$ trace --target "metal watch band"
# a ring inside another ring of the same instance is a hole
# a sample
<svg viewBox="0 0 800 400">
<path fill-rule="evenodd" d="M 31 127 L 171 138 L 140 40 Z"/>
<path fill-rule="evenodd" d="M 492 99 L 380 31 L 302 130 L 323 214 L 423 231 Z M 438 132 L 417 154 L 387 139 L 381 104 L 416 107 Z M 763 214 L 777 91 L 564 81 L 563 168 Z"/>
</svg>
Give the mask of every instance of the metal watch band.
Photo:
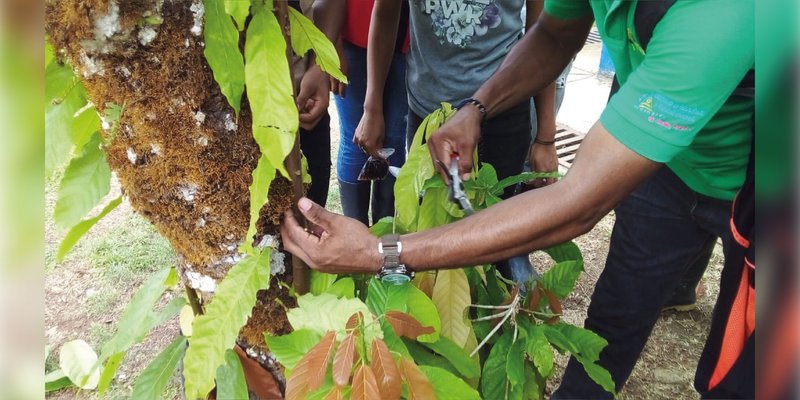
<svg viewBox="0 0 800 400">
<path fill-rule="evenodd" d="M 390 234 L 381 237 L 378 247 L 378 252 L 383 255 L 383 265 L 377 274 L 377 278 L 384 282 L 394 284 L 402 284 L 412 280 L 415 273 L 400 262 L 400 254 L 402 251 L 402 244 L 399 240 L 400 236 L 396 234 Z"/>
</svg>

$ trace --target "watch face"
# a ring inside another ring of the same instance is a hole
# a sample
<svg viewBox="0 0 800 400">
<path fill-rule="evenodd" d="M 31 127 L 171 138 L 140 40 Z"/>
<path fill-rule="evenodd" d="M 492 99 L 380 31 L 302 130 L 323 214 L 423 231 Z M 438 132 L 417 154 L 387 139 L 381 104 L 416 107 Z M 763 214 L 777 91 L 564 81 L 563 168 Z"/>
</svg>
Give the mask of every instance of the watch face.
<svg viewBox="0 0 800 400">
<path fill-rule="evenodd" d="M 410 281 L 412 278 L 405 274 L 395 273 L 389 273 L 381 276 L 381 281 L 385 283 L 396 285 L 401 285 L 406 283 Z"/>
</svg>

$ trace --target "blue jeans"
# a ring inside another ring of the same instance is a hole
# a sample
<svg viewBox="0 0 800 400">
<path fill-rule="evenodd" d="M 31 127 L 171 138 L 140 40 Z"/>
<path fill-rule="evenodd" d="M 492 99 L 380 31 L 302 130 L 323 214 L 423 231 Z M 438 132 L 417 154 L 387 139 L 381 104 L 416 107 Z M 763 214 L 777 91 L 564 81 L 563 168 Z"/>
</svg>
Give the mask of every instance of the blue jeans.
<svg viewBox="0 0 800 400">
<path fill-rule="evenodd" d="M 368 212 L 371 204 L 373 222 L 394 214 L 394 203 L 393 186 L 396 178 L 389 174 L 385 179 L 371 182 L 358 181 L 358 176 L 369 156 L 352 142 L 355 131 L 362 117 L 367 83 L 366 58 L 367 50 L 344 41 L 344 54 L 347 59 L 349 69 L 348 73 L 349 83 L 347 87 L 345 97 L 334 96 L 339 116 L 340 132 L 340 140 L 337 161 L 337 172 L 340 188 L 340 197 L 344 215 L 357 219 L 368 225 Z M 402 167 L 406 157 L 405 139 L 406 117 L 408 112 L 405 79 L 405 55 L 395 52 L 385 84 L 384 95 L 384 113 L 385 131 L 383 148 L 394 148 L 394 153 L 388 158 L 391 166 Z"/>
<path fill-rule="evenodd" d="M 627 380 L 658 318 L 663 306 L 692 266 L 708 256 L 718 237 L 722 238 L 726 255 L 732 239 L 728 227 L 731 203 L 698 194 L 685 185 L 668 167 L 662 167 L 660 171 L 643 183 L 616 207 L 616 222 L 612 234 L 610 248 L 605 267 L 595 287 L 584 326 L 606 339 L 609 345 L 601 352 L 599 364 L 610 371 L 618 392 Z M 589 378 L 580 364 L 573 357 L 569 362 L 560 387 L 553 395 L 553 399 L 613 398 L 611 394 L 606 392 Z"/>
</svg>

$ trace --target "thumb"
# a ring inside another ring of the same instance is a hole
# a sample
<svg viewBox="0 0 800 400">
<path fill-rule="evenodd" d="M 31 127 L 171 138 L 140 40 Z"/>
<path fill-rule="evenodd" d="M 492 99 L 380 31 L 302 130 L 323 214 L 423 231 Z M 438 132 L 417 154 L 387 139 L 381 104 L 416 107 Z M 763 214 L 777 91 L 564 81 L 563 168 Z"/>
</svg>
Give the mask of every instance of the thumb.
<svg viewBox="0 0 800 400">
<path fill-rule="evenodd" d="M 323 231 L 329 231 L 330 224 L 329 222 L 332 214 L 319 205 L 315 203 L 306 197 L 302 197 L 298 202 L 298 207 L 301 212 L 309 222 L 319 227 Z M 321 235 L 322 232 L 316 232 Z"/>
<path fill-rule="evenodd" d="M 300 85 L 300 90 L 296 97 L 296 104 L 299 110 L 304 110 L 308 106 L 308 102 L 314 91 L 307 86 L 309 85 Z"/>
</svg>

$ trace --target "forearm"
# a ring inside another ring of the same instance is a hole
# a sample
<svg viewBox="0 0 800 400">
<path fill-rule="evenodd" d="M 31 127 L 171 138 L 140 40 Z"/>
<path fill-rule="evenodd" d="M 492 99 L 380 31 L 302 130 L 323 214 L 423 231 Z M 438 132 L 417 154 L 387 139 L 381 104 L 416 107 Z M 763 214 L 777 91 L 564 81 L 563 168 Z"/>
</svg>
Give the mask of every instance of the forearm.
<svg viewBox="0 0 800 400">
<path fill-rule="evenodd" d="M 402 261 L 416 270 L 452 268 L 489 263 L 537 249 L 542 249 L 571 239 L 589 230 L 620 201 L 642 181 L 658 169 L 660 165 L 635 154 L 615 139 L 598 123 L 592 128 L 567 176 L 562 180 L 549 186 L 521 194 L 452 224 L 402 237 L 403 246 Z"/>
<path fill-rule="evenodd" d="M 314 23 L 326 36 L 331 42 L 335 43 L 339 39 L 346 15 L 346 2 L 342 0 L 315 0 L 313 5 L 314 17 Z"/>
<path fill-rule="evenodd" d="M 391 65 L 400 17 L 402 4 L 400 0 L 376 0 L 374 6 L 371 19 L 368 41 L 367 62 L 367 86 L 364 105 L 365 112 L 383 112 L 383 97 L 386 79 Z"/>
<path fill-rule="evenodd" d="M 537 138 L 542 141 L 552 141 L 555 139 L 556 125 L 555 99 L 556 89 L 555 82 L 548 84 L 541 92 L 534 96 L 534 102 L 536 111 L 537 125 Z"/>
<path fill-rule="evenodd" d="M 556 20 L 543 13 L 538 21 L 519 43 L 517 43 L 491 78 L 477 90 L 474 96 L 486 106 L 490 117 L 498 114 L 542 91 L 546 86 L 552 83 L 582 45 L 592 24 L 592 17 L 583 17 L 579 19 L 567 21 Z"/>
</svg>

